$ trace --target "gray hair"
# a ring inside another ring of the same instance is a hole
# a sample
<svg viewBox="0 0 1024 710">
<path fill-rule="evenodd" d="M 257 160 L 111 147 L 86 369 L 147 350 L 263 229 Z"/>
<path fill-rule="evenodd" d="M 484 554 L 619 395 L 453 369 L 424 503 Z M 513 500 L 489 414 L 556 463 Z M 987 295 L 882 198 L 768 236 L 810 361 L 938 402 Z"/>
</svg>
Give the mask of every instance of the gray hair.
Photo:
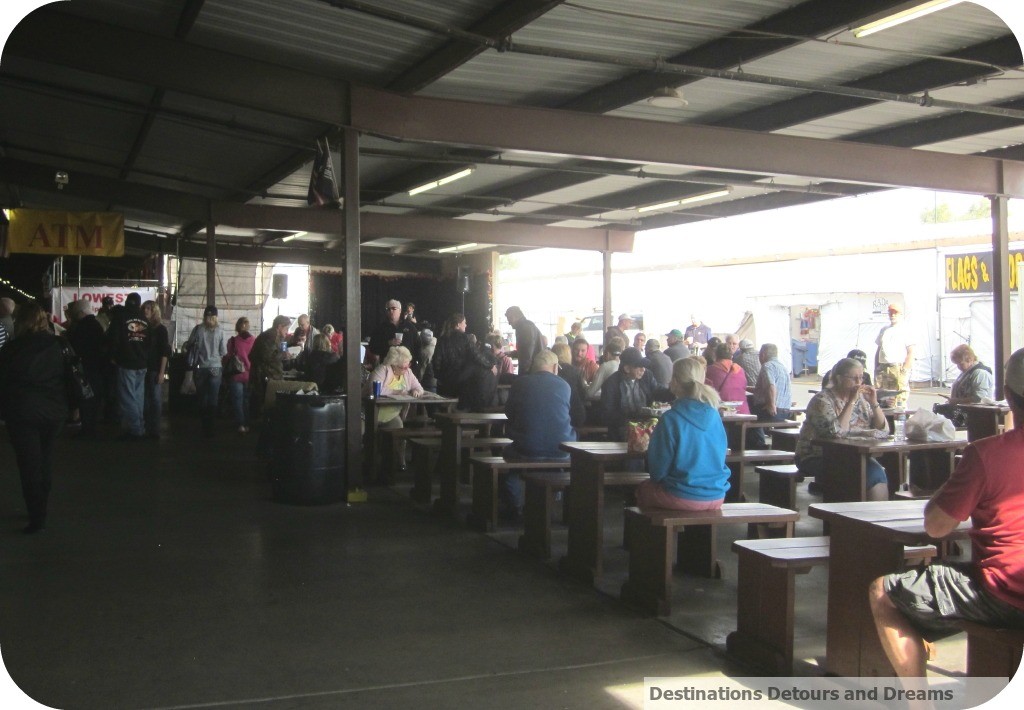
<svg viewBox="0 0 1024 710">
<path fill-rule="evenodd" d="M 542 350 L 532 359 L 530 372 L 536 372 L 550 369 L 552 365 L 557 365 L 559 360 L 557 355 L 550 350 Z"/>
<path fill-rule="evenodd" d="M 763 343 L 759 351 L 766 356 L 769 360 L 778 358 L 778 345 L 771 343 Z"/>
<path fill-rule="evenodd" d="M 388 366 L 399 365 L 408 365 L 412 360 L 412 355 L 408 348 L 401 346 L 391 346 L 384 358 L 383 364 Z"/>
</svg>

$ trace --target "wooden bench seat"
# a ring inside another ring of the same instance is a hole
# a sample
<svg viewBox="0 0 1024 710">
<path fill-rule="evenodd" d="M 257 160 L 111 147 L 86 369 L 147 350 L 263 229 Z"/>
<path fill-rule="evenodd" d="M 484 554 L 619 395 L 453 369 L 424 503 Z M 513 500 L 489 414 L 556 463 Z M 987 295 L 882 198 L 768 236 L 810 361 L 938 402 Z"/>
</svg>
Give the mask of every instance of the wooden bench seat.
<svg viewBox="0 0 1024 710">
<path fill-rule="evenodd" d="M 396 480 L 398 471 L 404 468 L 405 464 L 404 457 L 404 444 L 411 438 L 423 438 L 440 437 L 440 429 L 424 427 L 416 428 L 384 429 L 379 430 L 381 438 L 382 448 L 387 456 L 382 463 L 384 479 L 388 485 L 393 485 Z"/>
<path fill-rule="evenodd" d="M 796 451 L 796 445 L 799 438 L 799 428 L 791 428 L 789 429 L 776 429 L 772 430 L 772 447 L 777 450 Z"/>
<path fill-rule="evenodd" d="M 725 503 L 720 509 L 709 511 L 642 510 L 628 507 L 625 511 L 625 532 L 629 550 L 629 576 L 622 588 L 622 599 L 654 614 L 667 615 L 671 610 L 673 551 L 680 571 L 716 578 L 721 577 L 721 566 L 717 558 L 716 531 L 720 524 L 748 524 L 748 537 L 755 538 L 767 537 L 771 528 L 785 537 L 792 537 L 795 523 L 800 517 L 798 512 L 762 503 Z"/>
<path fill-rule="evenodd" d="M 560 472 L 531 472 L 524 476 L 525 493 L 523 515 L 524 532 L 519 539 L 518 548 L 521 552 L 548 560 L 551 556 L 551 522 L 556 491 L 564 491 L 567 496 L 570 482 L 570 475 L 568 471 Z M 604 486 L 635 486 L 650 478 L 648 472 L 624 471 L 613 471 L 604 473 Z"/>
<path fill-rule="evenodd" d="M 430 503 L 433 473 L 441 461 L 440 452 L 442 444 L 441 438 L 427 438 L 417 437 L 408 440 L 412 448 L 414 485 L 411 496 L 417 502 Z M 489 454 L 511 444 L 511 439 L 496 437 L 478 437 L 475 431 L 466 431 L 460 444 L 461 449 L 474 453 L 485 452 Z M 468 470 L 470 461 L 464 455 L 463 466 Z"/>
<path fill-rule="evenodd" d="M 734 541 L 732 548 L 738 555 L 737 612 L 737 629 L 727 636 L 727 649 L 730 654 L 773 675 L 792 676 L 795 614 L 795 575 L 807 573 L 816 566 L 828 564 L 830 541 L 827 536 Z M 929 545 L 905 548 L 905 559 L 912 563 L 928 563 L 936 554 L 936 547 Z"/>
<path fill-rule="evenodd" d="M 795 464 L 784 464 L 780 465 L 756 465 L 754 471 L 759 475 L 759 502 L 796 510 L 796 484 L 804 479 Z"/>
<path fill-rule="evenodd" d="M 968 621 L 961 621 L 960 624 L 968 636 L 967 664 L 967 676 L 972 677 L 999 677 L 1012 678 L 1016 673 L 1021 663 L 1024 646 L 1024 629 L 1011 629 L 986 626 Z"/>
<path fill-rule="evenodd" d="M 570 460 L 530 460 L 508 461 L 500 456 L 488 456 L 476 455 L 469 458 L 472 474 L 472 508 L 467 518 L 468 525 L 474 529 L 487 532 L 494 530 L 497 526 L 498 508 L 498 491 L 500 474 L 512 471 L 534 471 L 568 469 Z"/>
<path fill-rule="evenodd" d="M 773 449 L 747 449 L 742 451 L 735 451 L 729 450 L 726 455 L 726 464 L 730 470 L 730 488 L 726 495 L 726 502 L 744 502 L 743 483 L 744 467 L 749 465 L 768 464 L 789 464 L 794 462 L 795 454 L 788 451 Z"/>
</svg>

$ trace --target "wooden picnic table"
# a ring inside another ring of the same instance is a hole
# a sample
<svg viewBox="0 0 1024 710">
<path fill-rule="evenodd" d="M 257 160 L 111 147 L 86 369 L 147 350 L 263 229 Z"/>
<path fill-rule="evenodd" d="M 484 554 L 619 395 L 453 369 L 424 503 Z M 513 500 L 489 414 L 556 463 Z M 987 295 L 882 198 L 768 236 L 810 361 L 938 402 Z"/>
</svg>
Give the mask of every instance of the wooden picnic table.
<svg viewBox="0 0 1024 710">
<path fill-rule="evenodd" d="M 925 533 L 923 519 L 925 500 L 904 501 L 817 503 L 809 505 L 809 515 L 826 523 L 830 530 L 830 544 L 826 652 L 826 672 L 841 676 L 893 676 L 894 672 L 879 642 L 868 602 L 868 586 L 877 577 L 904 569 L 906 545 L 923 545 L 938 542 Z M 946 540 L 965 538 L 970 528 L 970 521 L 965 521 Z"/>
<path fill-rule="evenodd" d="M 967 423 L 967 437 L 969 441 L 973 441 L 1000 433 L 1001 428 L 1013 429 L 1013 423 L 1008 404 L 978 404 L 963 404 L 957 405 L 966 413 Z"/>
<path fill-rule="evenodd" d="M 459 400 L 442 396 L 426 391 L 421 397 L 403 396 L 398 395 L 374 397 L 363 397 L 363 406 L 365 427 L 364 444 L 364 465 L 367 472 L 366 480 L 386 482 L 386 476 L 380 471 L 380 452 L 377 443 L 377 417 L 378 409 L 382 406 L 411 404 L 426 407 L 443 407 L 448 410 L 452 410 Z"/>
<path fill-rule="evenodd" d="M 625 442 L 586 442 L 562 442 L 559 447 L 570 454 L 570 479 L 566 517 L 568 525 L 568 551 L 559 564 L 561 570 L 574 578 L 590 584 L 596 583 L 602 575 L 604 490 L 606 472 L 616 466 L 623 467 L 630 461 L 645 460 L 645 454 L 629 452 Z"/>
<path fill-rule="evenodd" d="M 942 442 L 919 442 L 907 440 L 900 442 L 890 439 L 878 439 L 863 437 L 852 437 L 836 439 L 819 439 L 814 443 L 821 446 L 828 475 L 823 475 L 819 481 L 825 503 L 864 501 L 867 493 L 866 478 L 868 459 L 875 456 L 884 467 L 889 481 L 890 494 L 895 493 L 904 483 L 905 460 L 909 454 L 917 452 L 928 453 L 932 458 L 933 473 L 943 463 L 946 470 L 938 472 L 943 481 L 952 471 L 956 452 L 966 447 L 969 442 L 964 432 L 957 432 L 955 440 Z"/>
<path fill-rule="evenodd" d="M 440 487 L 439 497 L 435 504 L 435 509 L 441 512 L 454 515 L 457 511 L 458 495 L 458 481 L 459 473 L 462 469 L 462 444 L 464 428 L 483 426 L 488 428 L 494 423 L 507 421 L 506 414 L 497 412 L 482 413 L 451 411 L 436 413 L 435 419 L 441 431 L 441 449 L 437 465 Z"/>
</svg>

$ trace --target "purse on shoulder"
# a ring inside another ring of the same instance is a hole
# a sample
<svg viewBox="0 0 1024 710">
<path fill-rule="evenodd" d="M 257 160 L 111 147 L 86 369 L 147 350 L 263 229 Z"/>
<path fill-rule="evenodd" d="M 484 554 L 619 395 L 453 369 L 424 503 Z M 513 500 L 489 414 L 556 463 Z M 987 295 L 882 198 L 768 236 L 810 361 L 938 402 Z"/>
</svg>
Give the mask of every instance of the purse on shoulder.
<svg viewBox="0 0 1024 710">
<path fill-rule="evenodd" d="M 74 405 L 93 398 L 95 394 L 83 371 L 80 359 L 66 339 L 61 338 L 61 350 L 65 367 L 65 383 L 68 396 Z"/>
</svg>

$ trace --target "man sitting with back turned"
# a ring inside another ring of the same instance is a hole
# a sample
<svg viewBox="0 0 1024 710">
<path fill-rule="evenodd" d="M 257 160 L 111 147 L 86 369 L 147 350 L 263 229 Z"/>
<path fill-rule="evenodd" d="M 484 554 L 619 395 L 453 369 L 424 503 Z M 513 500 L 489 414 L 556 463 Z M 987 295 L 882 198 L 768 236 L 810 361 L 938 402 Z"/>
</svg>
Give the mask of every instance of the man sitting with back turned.
<svg viewBox="0 0 1024 710">
<path fill-rule="evenodd" d="M 508 421 L 507 433 L 513 443 L 503 450 L 503 457 L 510 461 L 526 459 L 568 460 L 568 453 L 558 448 L 562 441 L 574 441 L 578 438 L 570 422 L 570 385 L 558 375 L 558 357 L 551 350 L 542 350 L 533 358 L 530 375 L 517 377 L 512 384 L 505 410 Z M 499 497 L 503 516 L 514 521 L 521 516 L 523 497 L 521 478 L 514 470 L 504 475 Z"/>
<path fill-rule="evenodd" d="M 932 497 L 924 509 L 924 529 L 932 538 L 943 538 L 971 517 L 972 563 L 959 565 L 939 563 L 875 579 L 869 587 L 869 600 L 881 644 L 906 689 L 923 687 L 932 641 L 959 632 L 958 619 L 996 627 L 1024 628 L 1024 475 L 1024 427 L 973 442 L 965 449 L 963 459 L 946 483 Z M 1004 393 L 1016 422 L 1024 421 L 1024 349 L 1014 352 L 1006 364 Z"/>
</svg>

